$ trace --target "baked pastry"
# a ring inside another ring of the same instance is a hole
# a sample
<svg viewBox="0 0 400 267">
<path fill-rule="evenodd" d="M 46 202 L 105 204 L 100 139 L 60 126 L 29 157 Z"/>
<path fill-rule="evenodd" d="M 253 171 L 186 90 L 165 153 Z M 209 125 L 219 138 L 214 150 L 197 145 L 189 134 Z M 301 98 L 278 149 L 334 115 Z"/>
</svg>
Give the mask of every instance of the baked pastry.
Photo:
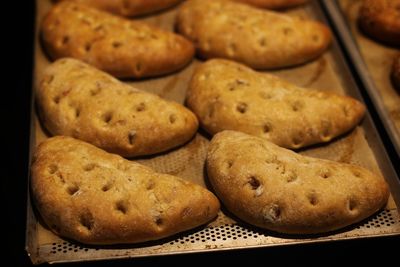
<svg viewBox="0 0 400 267">
<path fill-rule="evenodd" d="M 38 110 L 42 123 L 51 134 L 71 136 L 93 144 L 107 151 L 127 157 L 152 154 L 162 152 L 181 145 L 191 139 L 197 131 L 198 123 L 195 115 L 189 110 L 180 104 L 162 99 L 156 95 L 136 89 L 117 80 L 109 75 L 75 59 L 66 58 L 55 61 L 45 71 L 36 93 Z"/>
<path fill-rule="evenodd" d="M 33 159 L 31 182 L 32 194 L 37 208 L 46 224 L 58 235 L 89 244 L 103 244 L 134 243 L 159 239 L 196 227 L 205 223 L 216 217 L 219 207 L 219 203 L 216 197 L 205 188 L 172 175 L 157 173 L 145 166 L 108 153 L 89 144 L 69 137 L 58 136 L 46 140 L 39 145 Z"/>
<path fill-rule="evenodd" d="M 71 57 L 79 59 L 88 63 L 119 78 L 139 78 L 156 76 L 170 73 L 181 69 L 191 61 L 194 54 L 193 44 L 179 35 L 150 26 L 142 22 L 127 20 L 86 6 L 67 1 L 63 1 L 52 8 L 42 22 L 41 29 L 43 44 L 50 57 L 54 59 L 65 57 Z"/>
<path fill-rule="evenodd" d="M 360 221 L 376 212 L 384 206 L 389 196 L 388 186 L 382 177 L 358 166 L 302 156 L 291 151 L 280 147 L 264 139 L 233 131 L 224 131 L 214 136 L 209 147 L 206 164 L 209 179 L 217 195 L 226 208 L 241 219 L 256 226 L 279 232 L 293 234 L 312 234 L 332 231 Z"/>
<path fill-rule="evenodd" d="M 392 70 L 391 75 L 393 84 L 397 91 L 398 90 L 400 93 L 400 54 L 398 54 L 395 59 L 392 66 Z"/>
<path fill-rule="evenodd" d="M 359 14 L 359 23 L 362 30 L 367 34 L 373 38 L 377 40 L 388 44 L 395 45 L 400 45 L 400 0 L 364 0 L 360 9 Z"/>
<path fill-rule="evenodd" d="M 90 6 L 91 7 L 123 16 L 129 16 L 127 17 L 143 15 L 159 11 L 173 6 L 182 1 L 183 0 L 67 0 L 69 1 L 73 1 Z"/>
<path fill-rule="evenodd" d="M 257 7 L 269 9 L 284 9 L 293 7 L 304 4 L 309 1 L 307 0 L 232 0 L 235 1 L 240 2 L 256 6 Z"/>
<path fill-rule="evenodd" d="M 197 68 L 190 83 L 186 101 L 188 106 L 197 116 L 203 128 L 212 134 L 225 130 L 236 130 L 264 138 L 280 146 L 288 148 L 298 148 L 321 142 L 327 142 L 355 127 L 361 120 L 365 112 L 365 106 L 355 99 L 337 94 L 301 88 L 270 74 L 256 72 L 241 64 L 227 60 L 215 59 L 208 61 Z"/>
<path fill-rule="evenodd" d="M 259 9 L 245 4 L 220 0 L 189 0 L 182 4 L 177 15 L 177 31 L 194 42 L 198 55 L 203 58 L 225 58 L 244 63 L 255 69 L 270 69 L 291 66 L 307 62 L 317 57 L 323 53 L 331 42 L 331 33 L 326 26 L 316 21 L 302 20 L 280 13 Z"/>
</svg>

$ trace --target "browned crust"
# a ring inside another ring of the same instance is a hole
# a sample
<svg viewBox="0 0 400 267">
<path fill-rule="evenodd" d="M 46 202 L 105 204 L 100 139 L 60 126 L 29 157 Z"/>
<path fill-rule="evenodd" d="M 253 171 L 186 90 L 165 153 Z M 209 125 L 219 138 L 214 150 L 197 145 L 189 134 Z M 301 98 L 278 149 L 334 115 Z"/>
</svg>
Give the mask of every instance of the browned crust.
<svg viewBox="0 0 400 267">
<path fill-rule="evenodd" d="M 308 2 L 310 0 L 232 0 L 235 1 L 240 2 L 252 5 L 263 8 L 276 10 L 290 8 L 297 6 L 302 5 Z"/>
<path fill-rule="evenodd" d="M 195 115 L 189 110 L 180 104 L 162 99 L 156 95 L 138 90 L 115 79 L 109 75 L 75 59 L 66 58 L 58 60 L 49 66 L 44 72 L 43 78 L 36 92 L 37 101 L 41 120 L 51 134 L 72 136 L 93 144 L 110 152 L 129 157 L 152 154 L 165 151 L 183 144 L 191 139 L 197 131 L 198 123 Z"/>
<path fill-rule="evenodd" d="M 312 234 L 332 231 L 360 221 L 376 212 L 384 206 L 389 196 L 388 186 L 382 177 L 358 166 L 302 156 L 291 151 L 277 146 L 261 138 L 234 131 L 224 131 L 214 136 L 209 147 L 206 164 L 209 179 L 216 193 L 227 209 L 246 222 L 260 227 L 279 232 L 293 234 Z"/>
<path fill-rule="evenodd" d="M 359 24 L 362 30 L 370 36 L 377 40 L 388 44 L 395 45 L 400 45 L 400 0 L 365 0 L 362 5 L 360 9 L 359 18 Z"/>
<path fill-rule="evenodd" d="M 105 244 L 134 243 L 159 239 L 196 227 L 205 223 L 216 217 L 219 207 L 219 203 L 216 197 L 203 187 L 174 176 L 157 173 L 149 168 L 142 165 L 105 152 L 87 143 L 68 137 L 58 136 L 46 140 L 39 145 L 35 153 L 31 170 L 32 174 L 31 183 L 32 192 L 36 206 L 44 221 L 56 234 L 88 244 Z"/>
<path fill-rule="evenodd" d="M 268 69 L 279 68 L 301 64 L 314 59 L 322 54 L 327 48 L 331 41 L 331 33 L 328 27 L 319 22 L 294 18 L 284 14 L 255 8 L 241 3 L 217 0 L 213 1 L 189 0 L 180 7 L 177 18 L 177 30 L 195 44 L 197 54 L 203 58 L 225 58 L 237 61 L 256 69 Z"/>
<path fill-rule="evenodd" d="M 56 59 L 64 57 L 74 57 L 90 64 L 119 78 L 139 78 L 157 76 L 177 71 L 187 65 L 191 60 L 194 54 L 193 45 L 183 37 L 140 22 L 125 19 L 82 5 L 67 1 L 63 1 L 52 8 L 42 21 L 41 30 L 44 47 L 52 59 Z"/>
<path fill-rule="evenodd" d="M 117 15 L 125 16 L 129 17 L 149 14 L 169 8 L 177 4 L 183 0 L 66 0 L 68 1 L 72 1 L 86 5 L 94 8 L 113 13 Z M 56 0 L 61 1 L 63 0 Z"/>
<path fill-rule="evenodd" d="M 190 83 L 186 101 L 189 108 L 197 115 L 202 127 L 212 134 L 225 130 L 236 130 L 261 137 L 287 148 L 298 148 L 322 142 L 327 142 L 340 135 L 352 129 L 358 124 L 365 114 L 365 106 L 357 100 L 350 97 L 316 90 L 305 90 L 270 74 L 259 73 L 241 64 L 227 60 L 215 59 L 208 61 L 197 68 Z"/>
</svg>

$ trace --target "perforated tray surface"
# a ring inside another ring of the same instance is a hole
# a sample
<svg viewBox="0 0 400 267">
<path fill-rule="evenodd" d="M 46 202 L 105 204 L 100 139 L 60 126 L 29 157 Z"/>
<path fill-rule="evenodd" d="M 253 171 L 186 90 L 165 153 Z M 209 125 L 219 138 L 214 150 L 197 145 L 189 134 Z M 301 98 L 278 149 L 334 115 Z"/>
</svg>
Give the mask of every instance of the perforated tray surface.
<svg viewBox="0 0 400 267">
<path fill-rule="evenodd" d="M 121 249 L 121 247 L 92 247 L 66 241 L 55 242 L 41 247 L 41 254 L 46 255 L 46 259 L 51 262 L 64 261 L 88 260 L 140 256 L 161 255 L 182 253 L 189 252 L 198 252 L 214 250 L 233 249 L 271 246 L 280 244 L 285 245 L 299 243 L 306 243 L 318 241 L 329 241 L 335 239 L 350 239 L 375 236 L 389 235 L 393 234 L 393 229 L 400 233 L 400 219 L 396 210 L 383 210 L 383 211 L 353 227 L 352 230 L 345 229 L 340 232 L 321 237 L 308 237 L 286 239 L 281 236 L 272 235 L 270 232 L 240 224 L 223 224 L 219 226 L 212 226 L 196 231 L 189 232 L 178 237 L 176 239 L 164 240 L 158 244 L 141 247 L 137 247 Z"/>
<path fill-rule="evenodd" d="M 87 246 L 60 238 L 47 229 L 40 219 L 28 197 L 26 249 L 33 263 L 82 261 L 150 256 L 252 248 L 362 238 L 378 236 L 400 235 L 400 221 L 397 209 L 400 205 L 400 184 L 368 112 L 361 124 L 352 131 L 326 144 L 310 147 L 299 152 L 304 155 L 360 165 L 382 175 L 390 186 L 391 196 L 384 210 L 360 223 L 334 232 L 317 235 L 303 236 L 283 235 L 253 227 L 240 221 L 223 208 L 216 219 L 207 225 L 163 240 L 138 244 L 114 246 Z M 300 86 L 335 92 L 352 96 L 362 101 L 360 94 L 335 39 L 329 50 L 316 60 L 297 67 L 274 71 L 273 73 Z M 175 175 L 207 187 L 204 175 L 204 164 L 210 137 L 200 130 L 190 142 L 179 148 L 156 156 L 134 159 L 160 172 Z M 162 97 L 183 104 L 188 83 L 195 67 L 202 62 L 195 60 L 181 72 L 159 78 L 137 81 L 124 81 L 138 88 L 157 94 Z M 318 1 L 311 1 L 309 5 L 288 11 L 295 16 L 314 18 L 326 22 Z M 36 32 L 35 69 L 35 85 L 39 80 L 44 68 L 51 63 L 44 53 L 39 41 L 39 31 L 37 27 Z M 172 31 L 176 9 L 171 9 L 165 12 L 144 18 L 143 20 Z M 41 126 L 34 110 L 32 110 L 33 123 L 32 128 L 31 153 L 37 144 L 49 137 Z M 37 0 L 37 26 L 51 5 L 51 0 Z"/>
</svg>

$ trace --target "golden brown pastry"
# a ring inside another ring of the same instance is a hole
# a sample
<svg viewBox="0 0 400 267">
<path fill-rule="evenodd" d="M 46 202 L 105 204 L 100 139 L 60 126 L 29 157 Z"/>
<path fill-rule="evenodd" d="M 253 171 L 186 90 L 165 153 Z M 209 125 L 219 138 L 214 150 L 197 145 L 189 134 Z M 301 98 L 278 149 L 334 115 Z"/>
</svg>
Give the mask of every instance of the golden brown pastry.
<svg viewBox="0 0 400 267">
<path fill-rule="evenodd" d="M 134 243 L 159 239 L 196 227 L 205 223 L 216 217 L 219 207 L 219 203 L 217 199 L 211 192 L 200 186 L 171 175 L 157 173 L 149 168 L 137 163 L 126 160 L 116 155 L 110 154 L 87 143 L 68 137 L 58 136 L 48 139 L 40 144 L 35 154 L 32 169 L 31 189 L 36 206 L 46 224 L 58 235 L 89 244 L 103 244 Z"/>
<path fill-rule="evenodd" d="M 310 0 L 231 0 L 234 1 L 240 2 L 244 3 L 258 7 L 262 8 L 271 9 L 284 9 L 304 4 Z"/>
<path fill-rule="evenodd" d="M 360 221 L 376 212 L 384 206 L 389 196 L 388 186 L 382 177 L 358 166 L 313 158 L 299 155 L 289 150 L 279 147 L 264 139 L 238 132 L 230 131 L 224 131 L 214 136 L 209 147 L 206 165 L 209 179 L 217 195 L 228 210 L 246 222 L 260 227 L 279 232 L 293 234 L 312 234 L 332 231 Z"/>
<path fill-rule="evenodd" d="M 65 57 L 71 57 L 79 59 L 88 63 L 119 78 L 139 78 L 156 76 L 171 73 L 182 68 L 190 62 L 194 54 L 193 44 L 179 35 L 150 26 L 142 22 L 128 20 L 82 5 L 67 1 L 63 1 L 53 7 L 43 20 L 41 27 L 43 44 L 50 57 L 54 59 Z"/>
<path fill-rule="evenodd" d="M 203 58 L 225 58 L 237 61 L 256 69 L 270 69 L 291 66 L 307 62 L 317 57 L 323 53 L 331 42 L 331 34 L 328 28 L 319 22 L 294 18 L 284 14 L 252 7 L 245 4 L 221 0 L 188 0 L 180 7 L 177 18 L 177 31 L 194 42 L 198 55 Z"/>
<path fill-rule="evenodd" d="M 109 75 L 75 59 L 66 58 L 58 60 L 49 66 L 45 71 L 39 87 L 36 91 L 39 114 L 43 124 L 51 134 L 71 136 L 93 144 L 108 151 L 127 157 L 152 154 L 168 150 L 183 144 L 192 138 L 198 127 L 198 122 L 194 114 L 180 104 L 162 99 L 156 95 L 136 89 L 117 80 Z"/>
<path fill-rule="evenodd" d="M 357 125 L 365 113 L 365 106 L 355 99 L 337 94 L 301 88 L 272 75 L 264 73 L 259 73 L 241 64 L 225 60 L 215 59 L 208 61 L 197 68 L 192 78 L 187 95 L 187 105 L 197 116 L 203 128 L 212 134 L 225 130 L 236 130 L 264 138 L 280 146 L 288 148 L 298 148 L 321 142 L 327 142 L 341 134 L 345 133 Z"/>
<path fill-rule="evenodd" d="M 70 1 L 74 1 L 78 3 L 84 4 L 91 7 L 123 16 L 138 16 L 147 14 L 159 11 L 173 6 L 182 1 L 183 0 L 67 0 Z M 61 1 L 63 0 L 56 0 Z"/>
<path fill-rule="evenodd" d="M 361 29 L 370 36 L 379 41 L 390 44 L 395 45 L 400 45 L 400 0 L 364 0 L 360 10 L 359 17 L 359 22 Z"/>
</svg>

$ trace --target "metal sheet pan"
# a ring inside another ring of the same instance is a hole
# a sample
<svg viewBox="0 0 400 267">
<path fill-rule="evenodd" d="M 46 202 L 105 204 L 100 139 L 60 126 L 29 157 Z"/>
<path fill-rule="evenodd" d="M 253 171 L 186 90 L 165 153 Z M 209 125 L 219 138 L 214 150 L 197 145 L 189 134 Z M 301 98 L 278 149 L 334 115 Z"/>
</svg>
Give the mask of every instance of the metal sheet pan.
<svg viewBox="0 0 400 267">
<path fill-rule="evenodd" d="M 51 233 L 41 221 L 28 196 L 26 249 L 33 263 L 37 264 L 45 262 L 53 263 L 125 258 L 215 251 L 311 243 L 350 239 L 358 239 L 379 236 L 400 235 L 400 217 L 397 209 L 400 205 L 400 184 L 368 112 L 361 124 L 352 131 L 326 144 L 311 147 L 300 151 L 301 154 L 343 162 L 358 164 L 384 176 L 391 188 L 391 196 L 384 210 L 357 224 L 338 231 L 319 235 L 305 236 L 293 236 L 279 234 L 256 228 L 238 221 L 223 209 L 215 221 L 193 230 L 162 240 L 139 244 L 119 246 L 90 246 L 63 239 Z M 274 71 L 273 73 L 301 86 L 350 95 L 362 101 L 359 90 L 345 61 L 336 40 L 335 39 L 330 49 L 315 61 L 293 68 Z M 192 141 L 180 148 L 157 156 L 136 159 L 140 162 L 151 167 L 157 171 L 172 174 L 205 186 L 203 168 L 209 139 L 200 130 Z M 138 81 L 128 81 L 135 87 L 155 93 L 165 98 L 183 103 L 187 85 L 195 66 L 202 62 L 195 60 L 190 66 L 175 74 L 153 79 Z M 306 6 L 288 11 L 293 15 L 313 18 L 327 23 L 319 3 L 315 1 Z M 36 30 L 35 73 L 34 91 L 43 70 L 50 62 L 43 52 L 39 40 L 39 29 Z M 176 9 L 171 9 L 165 12 L 143 18 L 147 22 L 172 30 Z M 42 128 L 34 110 L 32 111 L 33 124 L 31 128 L 31 153 L 37 144 L 48 137 Z M 51 4 L 51 0 L 37 0 L 37 27 Z"/>
<path fill-rule="evenodd" d="M 398 155 L 400 156 L 400 94 L 394 88 L 390 79 L 390 73 L 393 60 L 395 55 L 400 52 L 400 48 L 390 47 L 385 45 L 365 35 L 359 28 L 357 24 L 358 14 L 361 4 L 361 0 L 352 0 L 326 1 L 323 2 L 337 30 L 338 34 L 341 39 L 356 70 L 373 103 Z"/>
</svg>

